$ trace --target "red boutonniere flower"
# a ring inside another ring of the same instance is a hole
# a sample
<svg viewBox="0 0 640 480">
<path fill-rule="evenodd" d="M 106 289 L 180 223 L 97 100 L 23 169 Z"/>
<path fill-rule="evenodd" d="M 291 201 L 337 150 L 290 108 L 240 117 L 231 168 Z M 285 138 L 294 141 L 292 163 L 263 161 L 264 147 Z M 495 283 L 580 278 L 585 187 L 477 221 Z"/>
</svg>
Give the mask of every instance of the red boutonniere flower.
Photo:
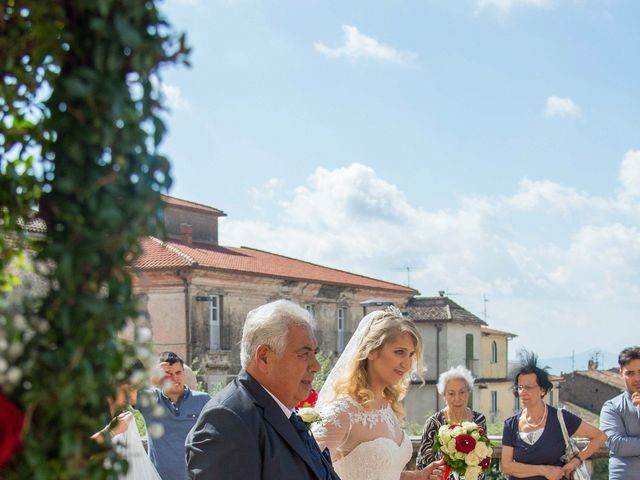
<svg viewBox="0 0 640 480">
<path fill-rule="evenodd" d="M 300 402 L 297 406 L 298 410 L 299 409 L 307 407 L 315 407 L 318 397 L 318 392 L 314 389 L 312 388 L 308 397 Z"/>
<path fill-rule="evenodd" d="M 21 434 L 24 424 L 24 415 L 20 409 L 11 402 L 0 392 L 0 466 L 4 465 L 9 459 L 21 446 Z"/>
</svg>

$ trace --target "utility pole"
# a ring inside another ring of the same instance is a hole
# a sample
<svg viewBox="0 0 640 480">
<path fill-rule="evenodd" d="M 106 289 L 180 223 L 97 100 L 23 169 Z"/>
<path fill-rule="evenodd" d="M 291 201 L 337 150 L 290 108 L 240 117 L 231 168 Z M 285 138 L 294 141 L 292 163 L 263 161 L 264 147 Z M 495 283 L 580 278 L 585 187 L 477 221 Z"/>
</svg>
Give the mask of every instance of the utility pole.
<svg viewBox="0 0 640 480">
<path fill-rule="evenodd" d="M 406 267 L 407 273 L 407 287 L 410 287 L 410 268 L 412 268 L 408 266 Z"/>
</svg>

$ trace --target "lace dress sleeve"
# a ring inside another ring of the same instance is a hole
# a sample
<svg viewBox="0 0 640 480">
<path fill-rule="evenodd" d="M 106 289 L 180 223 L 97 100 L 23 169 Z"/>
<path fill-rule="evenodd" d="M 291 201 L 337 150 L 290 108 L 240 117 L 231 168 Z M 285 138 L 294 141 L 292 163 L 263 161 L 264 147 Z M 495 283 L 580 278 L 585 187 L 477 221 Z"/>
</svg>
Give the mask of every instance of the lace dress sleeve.
<svg viewBox="0 0 640 480">
<path fill-rule="evenodd" d="M 351 428 L 349 409 L 349 404 L 341 399 L 337 399 L 324 407 L 320 412 L 321 420 L 313 424 L 312 428 L 313 434 L 321 449 L 329 448 L 332 458 L 335 460 L 343 456 L 340 452 L 342 447 L 349 436 Z"/>
</svg>

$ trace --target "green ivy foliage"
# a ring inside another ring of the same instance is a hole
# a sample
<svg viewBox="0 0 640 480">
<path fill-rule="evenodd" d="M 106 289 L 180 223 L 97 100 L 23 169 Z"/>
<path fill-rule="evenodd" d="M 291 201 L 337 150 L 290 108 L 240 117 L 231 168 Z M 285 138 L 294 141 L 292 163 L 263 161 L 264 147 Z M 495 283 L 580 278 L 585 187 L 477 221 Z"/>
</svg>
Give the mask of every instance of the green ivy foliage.
<svg viewBox="0 0 640 480">
<path fill-rule="evenodd" d="M 0 60 L 2 64 L 0 93 L 0 286 L 5 293 L 0 301 L 0 369 L 4 382 L 0 387 L 27 415 L 22 449 L 0 473 L 2 479 L 115 479 L 125 467 L 108 445 L 100 446 L 88 438 L 107 422 L 105 400 L 113 391 L 114 382 L 120 381 L 128 361 L 136 352 L 116 337 L 127 321 L 141 315 L 133 293 L 128 265 L 139 251 L 139 239 L 146 234 L 160 235 L 161 195 L 170 185 L 169 161 L 158 149 L 166 129 L 161 119 L 164 101 L 158 85 L 159 69 L 165 65 L 187 63 L 189 51 L 183 35 L 177 35 L 159 12 L 156 0 L 6 0 L 0 3 Z M 10 268 L 27 250 L 47 288 L 41 297 L 25 296 L 19 304 L 9 302 L 7 292 L 17 281 Z M 41 239 L 31 240 L 23 227 L 35 214 L 46 223 L 47 233 Z"/>
</svg>

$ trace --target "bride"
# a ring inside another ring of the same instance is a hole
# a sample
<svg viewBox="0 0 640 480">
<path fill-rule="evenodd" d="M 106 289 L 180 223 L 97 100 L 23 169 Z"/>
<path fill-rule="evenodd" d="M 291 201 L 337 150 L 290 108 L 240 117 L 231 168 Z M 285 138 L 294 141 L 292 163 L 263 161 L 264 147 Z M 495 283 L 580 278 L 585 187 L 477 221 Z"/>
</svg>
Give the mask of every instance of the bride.
<svg viewBox="0 0 640 480">
<path fill-rule="evenodd" d="M 122 480 L 161 480 L 144 447 L 137 428 L 133 413 L 127 409 L 128 405 L 136 403 L 137 390 L 126 382 L 119 385 L 113 398 L 108 398 L 107 402 L 110 413 L 113 418 L 105 428 L 95 433 L 91 438 L 102 445 L 108 438 L 121 458 L 126 459 L 128 466 L 126 472 L 118 477 Z M 128 371 L 127 378 L 132 377 L 134 370 L 144 368 L 137 364 Z"/>
<path fill-rule="evenodd" d="M 413 322 L 404 318 L 397 308 L 391 307 L 383 311 L 376 311 L 363 318 L 353 336 L 320 391 L 317 406 L 320 410 L 321 420 L 313 425 L 313 433 L 321 449 L 329 448 L 333 461 L 334 468 L 342 480 L 368 479 L 375 480 L 441 479 L 444 469 L 442 461 L 432 463 L 420 471 L 405 471 L 404 467 L 412 457 L 412 443 L 401 427 L 404 411 L 400 401 L 408 387 L 410 370 L 415 366 L 420 372 L 422 360 L 422 340 Z"/>
</svg>

